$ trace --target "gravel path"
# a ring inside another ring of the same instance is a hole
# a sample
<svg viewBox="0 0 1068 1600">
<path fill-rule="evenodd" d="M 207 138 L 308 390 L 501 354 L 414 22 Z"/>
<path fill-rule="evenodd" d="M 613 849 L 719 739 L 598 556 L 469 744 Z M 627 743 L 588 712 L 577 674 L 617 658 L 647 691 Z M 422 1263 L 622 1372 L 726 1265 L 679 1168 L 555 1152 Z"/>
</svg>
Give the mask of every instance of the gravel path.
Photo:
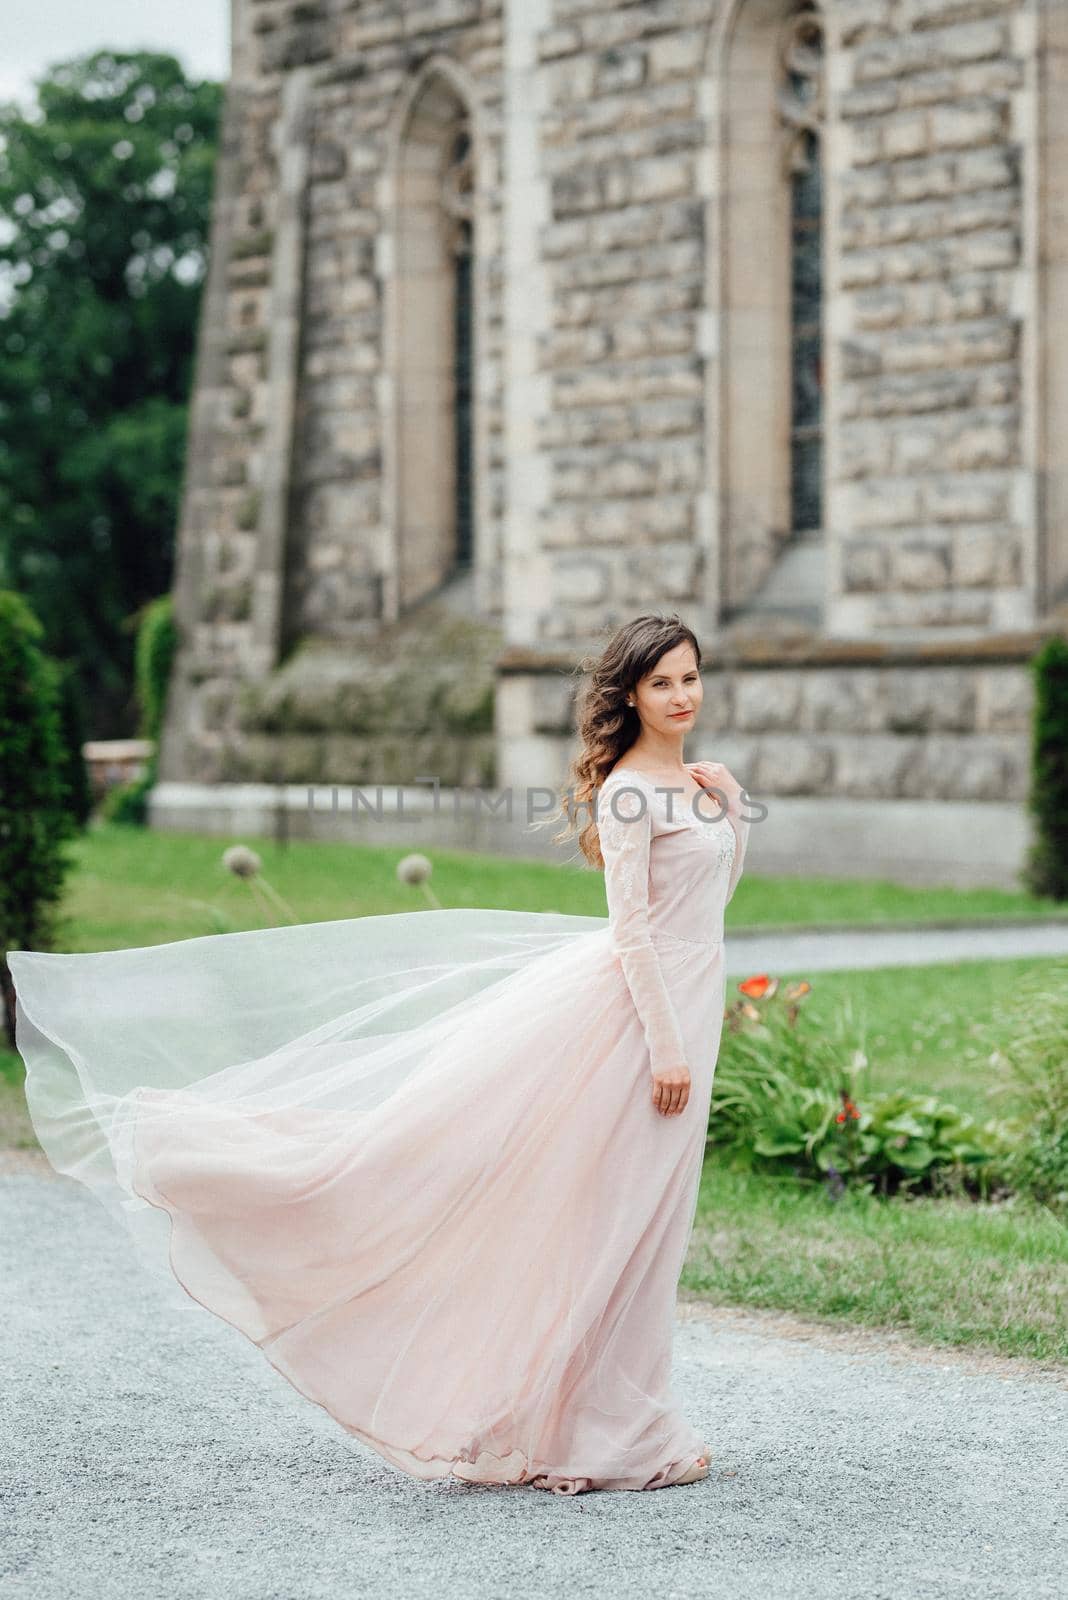
<svg viewBox="0 0 1068 1600">
<path fill-rule="evenodd" d="M 4 1285 L 6 1373 L 0 1396 L 0 1594 L 46 1600 L 99 1596 L 101 1600 L 298 1600 L 358 1596 L 461 1600 L 584 1595 L 688 1600 L 712 1594 L 768 1600 L 941 1600 L 946 1597 L 1035 1600 L 1064 1594 L 1065 1525 L 1055 1489 L 1063 1485 L 1068 1385 L 1065 1375 L 1018 1363 L 911 1348 L 900 1338 L 679 1302 L 675 1388 L 714 1449 L 713 1473 L 700 1484 L 641 1494 L 600 1492 L 567 1499 L 533 1490 L 412 1481 L 345 1435 L 325 1412 L 303 1400 L 241 1334 L 191 1303 L 173 1304 L 93 1197 L 69 1179 L 34 1175 L 30 1162 L 0 1175 L 0 1280 Z"/>
<path fill-rule="evenodd" d="M 1068 955 L 1068 923 L 1003 923 L 998 926 L 874 928 L 840 930 L 780 931 L 732 933 L 728 927 L 726 938 L 726 971 L 732 977 L 762 971 L 777 974 L 806 974 L 816 971 L 848 970 L 907 965 L 922 965 L 971 960 Z"/>
</svg>

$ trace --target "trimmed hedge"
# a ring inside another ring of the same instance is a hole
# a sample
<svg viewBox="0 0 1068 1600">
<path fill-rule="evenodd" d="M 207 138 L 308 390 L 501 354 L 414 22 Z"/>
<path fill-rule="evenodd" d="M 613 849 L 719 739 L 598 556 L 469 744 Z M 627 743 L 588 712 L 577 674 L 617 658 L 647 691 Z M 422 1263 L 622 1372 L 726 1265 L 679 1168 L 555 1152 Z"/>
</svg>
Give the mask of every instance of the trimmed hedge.
<svg viewBox="0 0 1068 1600">
<path fill-rule="evenodd" d="M 1026 876 L 1027 884 L 1033 893 L 1060 901 L 1068 898 L 1068 640 L 1057 637 L 1047 640 L 1032 661 L 1035 690 L 1032 730 L 1031 786 L 1028 805 L 1035 819 L 1036 833 L 1029 854 Z"/>
<path fill-rule="evenodd" d="M 0 987 L 3 991 L 7 1038 L 15 1045 L 14 991 L 6 959 L 8 949 L 48 949 L 55 936 L 55 925 L 68 864 L 62 843 L 78 830 L 66 779 L 61 712 L 61 669 L 41 648 L 44 629 L 22 596 L 10 591 L 0 591 L 0 951 Z"/>
</svg>

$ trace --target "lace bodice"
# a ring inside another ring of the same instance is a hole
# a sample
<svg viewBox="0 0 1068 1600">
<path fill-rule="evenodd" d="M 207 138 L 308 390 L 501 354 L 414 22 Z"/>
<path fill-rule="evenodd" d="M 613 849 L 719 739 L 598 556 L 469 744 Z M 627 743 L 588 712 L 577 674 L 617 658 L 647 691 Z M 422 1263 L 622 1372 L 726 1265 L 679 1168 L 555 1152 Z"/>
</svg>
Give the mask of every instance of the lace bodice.
<svg viewBox="0 0 1068 1600">
<path fill-rule="evenodd" d="M 661 965 L 663 947 L 691 946 L 696 958 L 706 949 L 710 959 L 723 938 L 723 911 L 740 877 L 749 823 L 737 814 L 722 816 L 715 796 L 700 797 L 693 807 L 690 798 L 631 769 L 618 768 L 609 775 L 597 796 L 597 823 L 605 870 L 605 882 L 612 947 L 618 956 L 648 1044 L 652 1073 L 687 1062 L 682 1036 Z"/>
</svg>

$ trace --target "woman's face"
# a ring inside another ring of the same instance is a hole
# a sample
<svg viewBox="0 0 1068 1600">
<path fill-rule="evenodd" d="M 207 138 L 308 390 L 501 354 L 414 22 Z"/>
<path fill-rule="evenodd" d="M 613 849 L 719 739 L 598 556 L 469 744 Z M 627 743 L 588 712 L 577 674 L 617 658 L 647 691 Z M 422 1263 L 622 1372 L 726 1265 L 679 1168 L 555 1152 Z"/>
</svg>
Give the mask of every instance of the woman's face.
<svg viewBox="0 0 1068 1600">
<path fill-rule="evenodd" d="M 692 645 L 685 641 L 660 656 L 654 669 L 641 679 L 631 695 L 644 728 L 658 732 L 685 732 L 693 727 L 703 699 L 703 688 Z"/>
</svg>

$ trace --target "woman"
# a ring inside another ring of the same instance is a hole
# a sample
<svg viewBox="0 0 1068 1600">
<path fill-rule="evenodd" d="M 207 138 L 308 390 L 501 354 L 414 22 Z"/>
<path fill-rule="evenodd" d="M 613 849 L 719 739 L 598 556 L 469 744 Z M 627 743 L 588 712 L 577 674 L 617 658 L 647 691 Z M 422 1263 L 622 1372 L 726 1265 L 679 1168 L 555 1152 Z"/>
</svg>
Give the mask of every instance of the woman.
<svg viewBox="0 0 1068 1600">
<path fill-rule="evenodd" d="M 573 791 L 562 798 L 567 834 L 584 802 L 596 808 L 579 845 L 604 870 L 609 918 L 467 908 L 279 927 L 95 954 L 9 952 L 30 1115 L 52 1165 L 83 1182 L 128 1225 L 146 1260 L 186 1305 L 197 1302 L 243 1331 L 302 1394 L 327 1409 L 346 1431 L 413 1476 L 538 1486 L 569 1494 L 595 1488 L 650 1489 L 705 1477 L 709 1456 L 669 1387 L 675 1296 L 695 1209 L 723 1010 L 723 909 L 740 875 L 748 828 L 738 785 L 722 765 L 681 760 L 702 699 L 698 641 L 678 618 L 641 617 L 620 629 L 593 667 L 582 705 Z"/>
</svg>

